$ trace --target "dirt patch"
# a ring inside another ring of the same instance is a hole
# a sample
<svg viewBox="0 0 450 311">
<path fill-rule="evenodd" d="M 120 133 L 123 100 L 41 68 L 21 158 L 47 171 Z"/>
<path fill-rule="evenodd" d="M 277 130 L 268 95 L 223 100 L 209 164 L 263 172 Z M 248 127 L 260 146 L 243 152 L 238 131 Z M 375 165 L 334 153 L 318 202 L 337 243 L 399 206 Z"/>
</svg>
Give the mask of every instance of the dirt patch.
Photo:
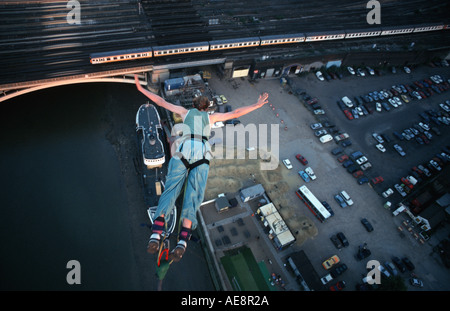
<svg viewBox="0 0 450 311">
<path fill-rule="evenodd" d="M 287 171 L 281 164 L 274 170 L 260 170 L 261 159 L 248 159 L 248 154 L 246 159 L 214 159 L 211 161 L 209 174 L 205 195 L 205 201 L 216 198 L 219 194 L 236 192 L 243 187 L 258 183 L 262 184 L 267 194 L 278 209 L 291 231 L 296 236 L 298 245 L 302 244 L 309 238 L 316 236 L 318 232 L 317 228 L 311 219 L 304 215 L 300 210 L 301 201 L 292 202 L 292 194 L 289 192 L 296 187 L 298 180 L 288 175 Z"/>
</svg>

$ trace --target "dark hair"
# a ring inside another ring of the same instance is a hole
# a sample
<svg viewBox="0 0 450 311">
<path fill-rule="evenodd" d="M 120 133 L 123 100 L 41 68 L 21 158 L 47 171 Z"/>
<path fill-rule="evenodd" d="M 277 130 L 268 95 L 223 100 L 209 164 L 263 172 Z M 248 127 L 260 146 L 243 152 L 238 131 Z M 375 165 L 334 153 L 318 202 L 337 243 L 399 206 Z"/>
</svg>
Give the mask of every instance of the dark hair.
<svg viewBox="0 0 450 311">
<path fill-rule="evenodd" d="M 201 96 L 194 98 L 193 103 L 195 108 L 199 110 L 205 110 L 209 107 L 210 103 L 208 97 L 204 96 Z"/>
</svg>

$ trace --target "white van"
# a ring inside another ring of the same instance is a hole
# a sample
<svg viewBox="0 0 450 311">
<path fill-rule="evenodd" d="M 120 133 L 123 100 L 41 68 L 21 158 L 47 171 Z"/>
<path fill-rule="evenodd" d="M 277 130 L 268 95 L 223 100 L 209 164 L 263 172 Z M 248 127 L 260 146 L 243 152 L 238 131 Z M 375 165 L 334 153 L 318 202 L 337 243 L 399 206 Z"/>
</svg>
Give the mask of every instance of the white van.
<svg viewBox="0 0 450 311">
<path fill-rule="evenodd" d="M 410 181 L 413 186 L 417 184 L 418 181 L 412 176 L 407 176 L 406 178 Z"/>
<path fill-rule="evenodd" d="M 361 168 L 363 171 L 368 169 L 372 167 L 371 163 L 369 162 L 364 163 L 362 166 L 361 164 Z"/>
<path fill-rule="evenodd" d="M 341 196 L 349 206 L 353 205 L 353 202 L 350 197 L 347 193 L 346 191 L 341 191 L 340 194 Z"/>
<path fill-rule="evenodd" d="M 400 205 L 400 207 L 399 207 L 394 211 L 393 212 L 393 216 L 397 216 L 398 215 L 407 209 L 406 208 L 404 205 Z"/>
<path fill-rule="evenodd" d="M 333 140 L 333 137 L 329 134 L 325 134 L 327 135 L 324 135 L 320 137 L 320 141 L 321 143 L 325 143 Z"/>
<path fill-rule="evenodd" d="M 346 96 L 344 96 L 343 98 L 342 96 L 342 101 L 346 106 L 350 108 L 353 107 L 353 104 L 351 100 Z"/>
</svg>

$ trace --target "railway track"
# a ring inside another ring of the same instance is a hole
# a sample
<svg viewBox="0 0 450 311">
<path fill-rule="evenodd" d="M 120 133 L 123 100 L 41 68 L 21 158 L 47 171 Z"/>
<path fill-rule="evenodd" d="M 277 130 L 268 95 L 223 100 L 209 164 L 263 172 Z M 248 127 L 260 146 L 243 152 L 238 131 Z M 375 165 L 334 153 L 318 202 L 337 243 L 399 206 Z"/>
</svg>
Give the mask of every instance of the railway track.
<svg viewBox="0 0 450 311">
<path fill-rule="evenodd" d="M 367 28 L 365 3 L 350 1 L 328 0 L 320 2 L 289 0 L 270 1 L 266 0 L 191 1 L 143 0 L 139 4 L 138 0 L 103 0 L 95 1 L 81 0 L 82 25 L 71 25 L 67 23 L 67 1 L 0 1 L 0 64 L 3 69 L 0 73 L 0 83 L 4 83 L 62 75 L 69 75 L 75 72 L 91 72 L 119 68 L 152 62 L 156 64 L 178 61 L 199 60 L 205 57 L 239 56 L 249 53 L 258 57 L 261 53 L 278 54 L 307 54 L 315 48 L 322 49 L 350 50 L 353 45 L 407 45 L 414 41 L 418 45 L 436 47 L 450 44 L 447 36 L 432 33 L 348 41 L 317 43 L 275 48 L 255 48 L 185 57 L 169 57 L 121 64 L 107 64 L 94 68 L 89 62 L 89 53 L 132 48 L 218 40 L 222 39 L 292 33 L 304 33 L 329 30 Z M 444 1 L 430 0 L 387 0 L 382 2 L 382 24 L 387 25 L 403 25 L 411 23 L 437 22 L 447 17 L 446 12 L 450 11 L 450 4 Z"/>
</svg>

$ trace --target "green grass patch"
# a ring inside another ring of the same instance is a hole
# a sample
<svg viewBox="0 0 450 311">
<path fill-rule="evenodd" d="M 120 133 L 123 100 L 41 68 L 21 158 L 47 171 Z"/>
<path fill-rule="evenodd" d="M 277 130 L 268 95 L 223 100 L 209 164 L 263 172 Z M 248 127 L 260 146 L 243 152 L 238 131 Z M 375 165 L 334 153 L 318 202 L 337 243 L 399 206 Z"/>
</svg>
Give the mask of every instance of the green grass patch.
<svg viewBox="0 0 450 311">
<path fill-rule="evenodd" d="M 227 274 L 229 280 L 232 285 L 234 290 L 239 291 L 265 291 L 274 290 L 270 284 L 270 280 L 268 283 L 267 281 L 270 276 L 267 270 L 264 273 L 261 266 L 256 261 L 253 254 L 249 248 L 245 246 L 228 252 L 220 260 Z"/>
</svg>

